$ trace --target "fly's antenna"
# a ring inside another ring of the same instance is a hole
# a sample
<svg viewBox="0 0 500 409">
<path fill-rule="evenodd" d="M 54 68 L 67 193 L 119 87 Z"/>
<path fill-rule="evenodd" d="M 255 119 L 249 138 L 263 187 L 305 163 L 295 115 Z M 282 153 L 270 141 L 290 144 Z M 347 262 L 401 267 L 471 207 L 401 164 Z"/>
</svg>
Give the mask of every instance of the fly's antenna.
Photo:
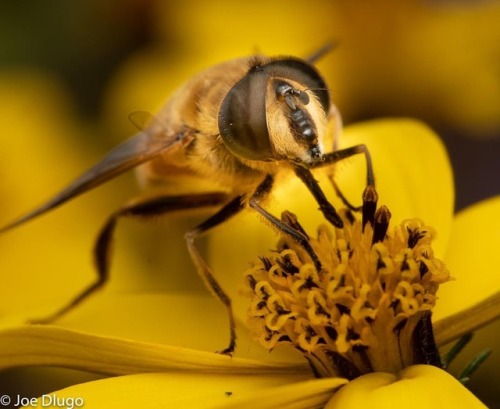
<svg viewBox="0 0 500 409">
<path fill-rule="evenodd" d="M 334 49 L 339 45 L 339 41 L 334 41 L 332 42 L 326 43 L 326 44 L 312 54 L 308 56 L 305 60 L 309 63 L 313 64 L 315 63 L 325 55 Z"/>
</svg>

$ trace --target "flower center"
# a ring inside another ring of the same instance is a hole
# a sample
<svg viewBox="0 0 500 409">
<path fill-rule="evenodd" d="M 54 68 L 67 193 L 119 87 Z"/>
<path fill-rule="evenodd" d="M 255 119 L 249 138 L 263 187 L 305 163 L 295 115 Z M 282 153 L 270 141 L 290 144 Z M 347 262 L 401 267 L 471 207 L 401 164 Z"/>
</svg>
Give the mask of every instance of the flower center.
<svg viewBox="0 0 500 409">
<path fill-rule="evenodd" d="M 309 242 L 321 265 L 319 270 L 305 249 L 288 237 L 282 237 L 276 250 L 256 261 L 246 273 L 251 303 L 249 310 L 249 322 L 251 330 L 262 345 L 270 350 L 280 345 L 290 344 L 304 355 L 318 377 L 341 376 L 351 379 L 369 372 L 396 372 L 412 364 L 423 363 L 441 366 L 433 336 L 430 313 L 436 301 L 436 292 L 440 284 L 449 280 L 449 273 L 442 262 L 434 257 L 431 243 L 435 235 L 434 230 L 415 219 L 407 220 L 389 230 L 390 211 L 383 206 L 376 210 L 376 192 L 366 189 L 361 220 L 348 210 L 340 211 L 345 227 L 331 230 L 326 226 L 320 226 L 316 238 L 309 238 Z M 281 220 L 307 236 L 294 215 L 285 211 Z"/>
</svg>

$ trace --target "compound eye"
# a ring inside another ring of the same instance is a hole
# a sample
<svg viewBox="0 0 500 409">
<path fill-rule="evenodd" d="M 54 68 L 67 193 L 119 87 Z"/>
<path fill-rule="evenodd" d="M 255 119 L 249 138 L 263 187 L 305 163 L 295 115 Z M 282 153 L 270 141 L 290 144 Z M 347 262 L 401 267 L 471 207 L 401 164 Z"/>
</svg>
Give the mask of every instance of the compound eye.
<svg viewBox="0 0 500 409">
<path fill-rule="evenodd" d="M 267 126 L 266 113 L 266 97 L 268 74 L 261 69 L 251 69 L 241 80 L 236 83 L 223 100 L 219 113 L 218 124 L 221 137 L 227 149 L 235 155 L 249 160 L 262 161 L 272 160 L 272 149 Z"/>
</svg>

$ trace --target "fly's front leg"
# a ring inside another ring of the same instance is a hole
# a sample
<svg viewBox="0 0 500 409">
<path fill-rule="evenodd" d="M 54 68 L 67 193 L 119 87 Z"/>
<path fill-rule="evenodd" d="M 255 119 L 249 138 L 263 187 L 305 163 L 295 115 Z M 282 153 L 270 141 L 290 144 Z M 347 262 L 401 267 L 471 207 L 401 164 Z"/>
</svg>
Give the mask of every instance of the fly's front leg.
<svg viewBox="0 0 500 409">
<path fill-rule="evenodd" d="M 371 156 L 365 144 L 362 144 L 343 149 L 334 151 L 324 155 L 324 160 L 313 165 L 314 168 L 332 165 L 340 161 L 358 154 L 364 154 L 366 162 L 366 187 L 370 187 L 373 191 L 375 187 L 375 180 Z M 353 206 L 345 197 L 334 180 L 332 174 L 328 175 L 337 195 L 341 200 L 345 206 L 352 210 L 357 211 L 361 210 L 362 206 Z"/>
<path fill-rule="evenodd" d="M 95 282 L 91 284 L 66 305 L 50 316 L 45 318 L 31 321 L 33 323 L 48 323 L 52 322 L 80 304 L 86 299 L 98 290 L 108 281 L 111 258 L 111 250 L 113 239 L 113 234 L 118 220 L 124 217 L 139 217 L 143 218 L 152 217 L 175 211 L 187 209 L 191 209 L 221 205 L 228 200 L 228 196 L 223 193 L 216 192 L 204 194 L 173 196 L 164 196 L 143 200 L 126 205 L 114 212 L 107 220 L 100 232 L 97 238 L 94 249 L 94 258 L 96 269 L 98 276 Z"/>
<path fill-rule="evenodd" d="M 195 244 L 195 240 L 212 228 L 224 222 L 244 208 L 242 196 L 238 196 L 231 201 L 215 214 L 193 229 L 187 232 L 185 236 L 186 241 L 189 252 L 198 273 L 206 285 L 211 291 L 222 303 L 225 307 L 228 315 L 230 332 L 230 339 L 228 347 L 221 351 L 222 354 L 231 355 L 234 351 L 236 344 L 236 339 L 235 322 L 230 298 L 221 287 L 215 278 L 210 268 L 206 263 Z"/>
<path fill-rule="evenodd" d="M 326 219 L 336 227 L 343 228 L 343 222 L 333 206 L 327 199 L 320 187 L 318 183 L 314 178 L 309 169 L 299 166 L 294 169 L 296 174 L 302 181 L 313 195 L 318 204 L 321 211 L 324 215 Z"/>
</svg>

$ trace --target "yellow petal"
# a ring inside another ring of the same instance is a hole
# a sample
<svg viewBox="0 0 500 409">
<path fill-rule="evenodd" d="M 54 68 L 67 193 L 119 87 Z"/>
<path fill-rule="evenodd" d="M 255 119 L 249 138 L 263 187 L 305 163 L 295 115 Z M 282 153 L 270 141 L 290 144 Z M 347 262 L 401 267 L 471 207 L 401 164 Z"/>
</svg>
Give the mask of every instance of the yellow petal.
<svg viewBox="0 0 500 409">
<path fill-rule="evenodd" d="M 184 408 L 269 408 L 310 408 L 312 403 L 324 403 L 335 389 L 347 381 L 340 379 L 333 379 L 304 381 L 304 375 L 241 375 L 237 376 L 196 374 L 161 373 L 159 374 L 143 374 L 96 381 L 73 386 L 46 396 L 44 406 L 42 397 L 38 398 L 39 407 L 57 407 L 54 405 L 50 406 L 50 398 L 54 402 L 80 398 L 84 403 L 84 408 L 157 408 L 161 407 Z"/>
<path fill-rule="evenodd" d="M 469 409 L 486 407 L 469 391 L 459 382 L 445 371 L 432 366 L 416 365 L 404 369 L 399 374 L 379 373 L 373 373 L 361 376 L 348 384 L 335 394 L 331 401 L 326 405 L 324 409 L 349 408 L 387 409 L 392 408 L 418 409 L 465 408 Z"/>
<path fill-rule="evenodd" d="M 275 387 L 261 390 L 241 399 L 235 399 L 234 403 L 222 406 L 223 408 L 232 409 L 251 409 L 255 408 L 272 409 L 289 408 L 291 409 L 323 407 L 328 400 L 338 388 L 348 383 L 347 379 L 339 378 L 325 378 L 321 379 L 309 380 L 298 383 Z"/>
<path fill-rule="evenodd" d="M 177 370 L 213 373 L 236 374 L 281 373 L 288 374 L 301 373 L 305 376 L 311 376 L 306 366 L 281 363 L 272 363 L 225 356 L 220 354 L 162 345 L 94 335 L 53 326 L 36 325 L 0 330 L 0 369 L 21 366 L 56 366 L 112 375 L 116 375 Z"/>
<path fill-rule="evenodd" d="M 439 319 L 469 308 L 492 295 L 500 290 L 500 275 L 498 269 L 498 248 L 500 241 L 500 195 L 474 205 L 459 213 L 456 217 L 453 224 L 453 232 L 449 248 L 445 260 L 452 276 L 456 279 L 441 286 L 438 293 L 439 299 L 434 312 L 435 319 Z"/>
<path fill-rule="evenodd" d="M 229 327 L 226 311 L 216 299 L 210 295 L 202 296 L 183 294 L 156 293 L 122 294 L 104 291 L 91 297 L 79 306 L 57 320 L 56 324 L 64 328 L 105 336 L 195 349 L 210 352 L 221 350 L 228 346 L 229 339 Z M 301 355 L 294 350 L 289 351 L 281 350 L 270 356 L 267 350 L 254 342 L 243 323 L 237 323 L 237 346 L 234 356 L 256 359 L 293 362 L 303 362 Z M 34 312 L 19 310 L 15 313 L 0 317 L 0 329 L 10 329 L 24 325 L 28 319 L 39 318 L 29 314 Z"/>
<path fill-rule="evenodd" d="M 495 294 L 466 309 L 440 319 L 434 320 L 433 326 L 436 342 L 438 346 L 446 344 L 460 337 L 483 327 L 500 318 L 500 291 L 497 291 Z M 489 345 L 493 345 L 496 343 L 490 339 Z"/>
</svg>

